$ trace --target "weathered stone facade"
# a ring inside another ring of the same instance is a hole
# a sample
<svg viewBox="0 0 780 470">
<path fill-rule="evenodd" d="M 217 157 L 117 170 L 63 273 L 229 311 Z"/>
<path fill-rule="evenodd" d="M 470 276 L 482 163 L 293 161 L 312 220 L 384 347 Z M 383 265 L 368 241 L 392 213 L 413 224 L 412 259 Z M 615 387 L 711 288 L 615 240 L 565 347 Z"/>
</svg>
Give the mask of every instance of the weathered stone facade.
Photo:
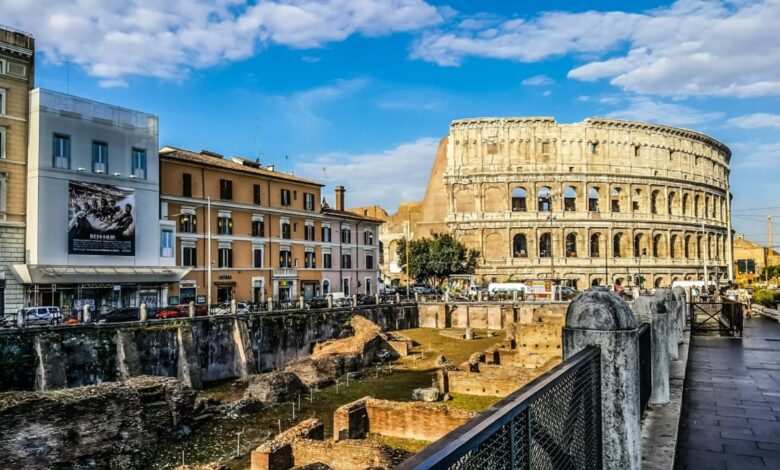
<svg viewBox="0 0 780 470">
<path fill-rule="evenodd" d="M 466 245 L 481 252 L 477 274 L 486 282 L 546 277 L 575 278 L 580 290 L 595 282 L 603 284 L 621 280 L 625 285 L 641 272 L 646 286 L 669 286 L 673 280 L 701 279 L 705 257 L 712 272 L 716 265 L 724 275 L 731 265 L 729 166 L 731 152 L 723 143 L 693 131 L 648 123 L 591 118 L 579 123 L 560 124 L 550 117 L 464 119 L 452 122 L 445 150 L 438 152 L 418 221 L 413 231 L 417 237 L 442 229 L 454 232 Z M 431 184 L 439 188 L 434 194 Z"/>
</svg>

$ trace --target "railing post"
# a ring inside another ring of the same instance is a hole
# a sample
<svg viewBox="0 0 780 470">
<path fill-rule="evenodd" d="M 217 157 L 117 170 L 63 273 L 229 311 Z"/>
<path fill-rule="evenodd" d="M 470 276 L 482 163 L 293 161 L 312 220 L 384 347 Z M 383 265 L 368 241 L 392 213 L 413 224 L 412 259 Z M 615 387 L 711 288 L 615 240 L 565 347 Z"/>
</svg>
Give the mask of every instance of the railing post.
<svg viewBox="0 0 780 470">
<path fill-rule="evenodd" d="M 327 299 L 327 305 L 328 309 L 332 309 L 333 307 L 333 298 L 332 296 L 328 296 Z"/>
<path fill-rule="evenodd" d="M 651 364 L 651 386 L 650 403 L 657 404 L 665 404 L 670 402 L 669 373 L 670 357 L 669 348 L 671 331 L 675 326 L 672 322 L 672 313 L 667 310 L 665 303 L 660 303 L 656 297 L 643 295 L 639 297 L 634 301 L 632 309 L 636 319 L 650 324 L 651 344 L 650 360 Z"/>
<path fill-rule="evenodd" d="M 401 303 L 400 293 L 396 292 L 395 297 L 396 303 L 399 304 Z"/>
<path fill-rule="evenodd" d="M 273 300 L 270 296 L 268 299 L 268 310 L 269 312 L 273 311 Z"/>
<path fill-rule="evenodd" d="M 139 317 L 140 321 L 146 321 L 148 317 L 148 313 L 147 308 L 145 303 L 140 304 L 139 313 Z"/>
<path fill-rule="evenodd" d="M 566 325 L 563 330 L 563 348 L 564 360 L 568 359 L 581 350 L 589 346 L 600 347 L 602 440 L 603 468 L 612 470 L 639 469 L 641 465 L 640 400 L 638 327 L 630 308 L 618 295 L 601 288 L 592 288 L 580 295 L 570 304 L 567 312 Z"/>
<path fill-rule="evenodd" d="M 191 318 L 195 318 L 196 314 L 196 310 L 195 303 L 194 301 L 190 301 L 188 305 L 188 316 Z"/>
<path fill-rule="evenodd" d="M 669 312 L 672 320 L 669 324 L 669 334 L 667 335 L 668 347 L 668 353 L 671 360 L 675 361 L 679 359 L 679 343 L 678 330 L 676 324 L 676 318 L 679 306 L 672 290 L 673 289 L 665 288 L 656 289 L 654 294 L 655 298 L 658 302 L 663 303 L 665 310 Z"/>
<path fill-rule="evenodd" d="M 231 299 L 230 304 L 230 312 L 233 316 L 234 315 L 237 313 L 237 303 L 235 299 Z"/>
<path fill-rule="evenodd" d="M 299 296 L 299 309 L 301 309 L 301 310 L 305 308 L 305 300 L 303 296 Z"/>
<path fill-rule="evenodd" d="M 684 288 L 678 286 L 678 287 L 671 288 L 678 304 L 678 308 L 676 316 L 676 325 L 678 332 L 678 345 L 683 343 L 683 332 L 686 326 L 685 324 L 687 319 L 689 306 L 686 293 Z"/>
</svg>

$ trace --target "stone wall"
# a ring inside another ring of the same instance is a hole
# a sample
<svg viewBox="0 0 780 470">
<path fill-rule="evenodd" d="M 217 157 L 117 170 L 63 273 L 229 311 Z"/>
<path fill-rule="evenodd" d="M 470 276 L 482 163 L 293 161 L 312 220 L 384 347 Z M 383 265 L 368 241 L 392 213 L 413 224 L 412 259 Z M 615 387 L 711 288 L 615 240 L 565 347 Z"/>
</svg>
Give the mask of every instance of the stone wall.
<svg viewBox="0 0 780 470">
<path fill-rule="evenodd" d="M 109 468 L 138 469 L 147 468 L 148 459 L 160 439 L 175 438 L 187 433 L 192 422 L 195 392 L 172 378 L 141 376 L 122 382 L 111 382 L 93 386 L 46 392 L 0 392 L 0 464 L 0 468 L 37 469 L 60 468 Z"/>
<path fill-rule="evenodd" d="M 197 388 L 203 382 L 239 377 L 283 367 L 291 361 L 309 356 L 317 343 L 353 334 L 350 319 L 355 315 L 361 315 L 388 330 L 416 327 L 418 319 L 415 304 L 370 306 L 319 311 L 295 311 L 277 314 L 227 315 L 169 320 L 154 320 L 143 323 L 77 325 L 0 331 L 0 390 L 33 390 L 37 382 L 40 389 L 67 388 L 110 381 L 142 374 L 176 377 Z"/>
<path fill-rule="evenodd" d="M 435 302 L 427 303 L 423 302 L 418 305 L 420 327 L 429 328 L 471 328 L 495 330 L 501 330 L 511 323 L 527 323 L 532 321 L 534 314 L 542 309 L 546 311 L 559 313 L 564 316 L 569 302 L 537 302 L 526 301 L 522 302 L 455 302 L 443 303 Z"/>
<path fill-rule="evenodd" d="M 385 436 L 428 441 L 435 441 L 466 422 L 479 413 L 451 408 L 437 404 L 418 402 L 398 402 L 368 398 L 364 398 L 338 408 L 334 413 L 334 438 L 338 440 L 343 439 L 355 439 L 364 437 L 367 433 Z"/>
</svg>

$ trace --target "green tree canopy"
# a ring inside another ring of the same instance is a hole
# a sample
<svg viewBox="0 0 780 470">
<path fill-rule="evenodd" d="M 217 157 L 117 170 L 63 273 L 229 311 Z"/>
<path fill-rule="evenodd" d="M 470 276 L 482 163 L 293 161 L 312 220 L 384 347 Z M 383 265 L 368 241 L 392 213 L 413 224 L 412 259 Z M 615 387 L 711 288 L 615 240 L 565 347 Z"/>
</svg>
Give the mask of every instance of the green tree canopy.
<svg viewBox="0 0 780 470">
<path fill-rule="evenodd" d="M 456 274 L 470 274 L 474 272 L 479 255 L 478 251 L 469 249 L 450 234 L 433 234 L 431 238 L 423 238 L 419 240 L 412 240 L 409 244 L 409 274 L 415 281 L 432 285 L 439 285 L 451 275 Z M 407 241 L 405 238 L 399 241 L 397 251 L 400 267 L 406 270 L 406 245 Z"/>
</svg>

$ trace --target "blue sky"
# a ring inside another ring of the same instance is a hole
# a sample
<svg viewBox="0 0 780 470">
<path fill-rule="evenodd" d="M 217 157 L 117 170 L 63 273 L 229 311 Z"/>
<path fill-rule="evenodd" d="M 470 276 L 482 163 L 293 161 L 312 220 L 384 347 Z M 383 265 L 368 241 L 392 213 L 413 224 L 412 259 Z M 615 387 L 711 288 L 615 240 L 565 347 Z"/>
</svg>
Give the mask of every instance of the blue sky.
<svg viewBox="0 0 780 470">
<path fill-rule="evenodd" d="M 438 140 L 446 135 L 450 120 L 478 116 L 545 115 L 570 123 L 592 116 L 646 120 L 690 128 L 717 138 L 733 148 L 732 181 L 735 228 L 755 240 L 766 241 L 766 213 L 780 214 L 780 34 L 780 2 L 776 0 L 698 1 L 567 1 L 281 0 L 244 3 L 231 0 L 135 0 L 120 2 L 109 0 L 0 0 L 0 22 L 34 33 L 38 49 L 37 85 L 157 114 L 160 118 L 160 144 L 255 157 L 259 146 L 261 161 L 327 183 L 329 192 L 335 184 L 347 183 L 349 205 L 381 204 L 393 213 L 399 201 L 422 197 Z"/>
</svg>

